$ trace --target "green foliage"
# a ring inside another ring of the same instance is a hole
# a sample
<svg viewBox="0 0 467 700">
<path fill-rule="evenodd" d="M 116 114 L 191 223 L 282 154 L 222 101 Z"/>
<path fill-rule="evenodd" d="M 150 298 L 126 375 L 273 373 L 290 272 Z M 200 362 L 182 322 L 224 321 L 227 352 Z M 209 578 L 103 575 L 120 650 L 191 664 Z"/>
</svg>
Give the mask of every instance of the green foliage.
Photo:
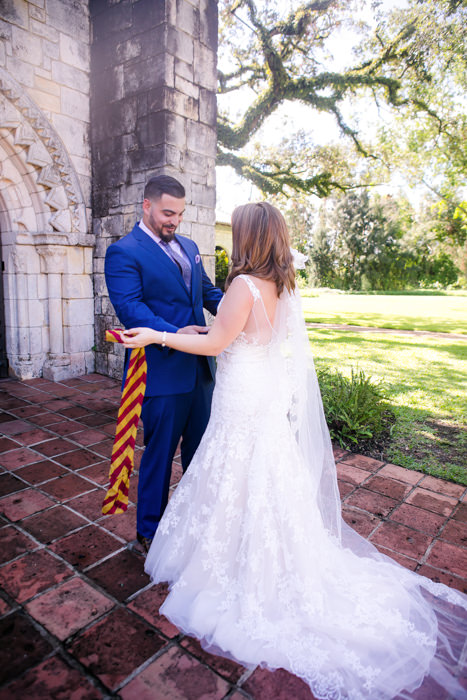
<svg viewBox="0 0 467 700">
<path fill-rule="evenodd" d="M 221 19 L 219 73 L 218 165 L 229 165 L 267 194 L 299 192 L 327 196 L 337 188 L 346 189 L 387 180 L 395 166 L 404 169 L 404 175 L 417 184 L 423 181 L 432 187 L 443 178 L 453 187 L 462 183 L 467 163 L 467 119 L 465 112 L 467 12 L 466 4 L 457 0 L 409 0 L 404 8 L 391 8 L 391 3 L 370 3 L 375 16 L 367 23 L 359 19 L 360 3 L 356 1 L 330 0 L 289 0 L 281 4 L 270 0 L 222 0 L 220 8 Z M 310 127 L 307 138 L 292 133 L 275 152 L 261 138 L 257 148 L 251 148 L 253 139 L 268 118 L 287 102 L 298 102 L 310 109 Z M 342 138 L 341 143 L 319 146 L 313 139 L 313 116 L 325 113 L 335 125 Z M 333 44 L 344 26 L 351 29 L 355 38 L 353 50 L 347 51 L 346 67 L 339 71 L 333 58 Z M 363 136 L 367 130 L 358 118 L 358 112 L 373 112 L 380 127 L 378 137 Z M 222 97 L 238 90 L 238 100 L 226 102 Z M 341 156 L 348 145 L 352 152 L 351 158 Z"/>
<path fill-rule="evenodd" d="M 229 261 L 227 253 L 224 249 L 219 246 L 216 246 L 215 255 L 216 256 L 215 263 L 215 282 L 216 286 L 223 290 L 228 273 L 229 269 Z"/>
<path fill-rule="evenodd" d="M 389 429 L 391 412 L 385 402 L 381 385 L 373 382 L 362 370 L 356 370 L 352 368 L 350 378 L 343 375 L 339 370 L 318 369 L 318 378 L 322 395 L 325 414 L 330 432 L 332 438 L 338 441 L 341 447 L 348 448 L 354 446 L 363 441 L 367 443 L 376 438 Z"/>
</svg>

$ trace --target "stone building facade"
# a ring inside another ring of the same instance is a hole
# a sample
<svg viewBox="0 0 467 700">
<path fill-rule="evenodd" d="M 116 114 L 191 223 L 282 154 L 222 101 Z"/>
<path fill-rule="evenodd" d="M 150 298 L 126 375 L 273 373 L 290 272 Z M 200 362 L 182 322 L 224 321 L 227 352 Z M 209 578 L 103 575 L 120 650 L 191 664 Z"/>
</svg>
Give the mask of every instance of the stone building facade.
<svg viewBox="0 0 467 700">
<path fill-rule="evenodd" d="M 2 277 L 4 319 L 0 321 L 0 338 L 10 374 L 23 379 L 41 376 L 58 380 L 95 370 L 117 377 L 121 370 L 121 348 L 103 342 L 103 331 L 117 323 L 107 295 L 103 271 L 106 246 L 131 229 L 140 216 L 143 185 L 149 175 L 162 172 L 177 176 L 187 188 L 187 211 L 180 232 L 197 241 L 209 273 L 214 274 L 217 7 L 215 0 L 1 0 L 0 9 L 0 226 L 3 264 Z"/>
</svg>

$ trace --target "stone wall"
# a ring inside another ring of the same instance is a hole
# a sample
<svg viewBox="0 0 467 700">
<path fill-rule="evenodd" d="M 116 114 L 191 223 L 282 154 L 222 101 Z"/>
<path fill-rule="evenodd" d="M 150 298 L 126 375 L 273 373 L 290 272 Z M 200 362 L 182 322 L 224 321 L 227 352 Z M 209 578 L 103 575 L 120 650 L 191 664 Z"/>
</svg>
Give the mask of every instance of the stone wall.
<svg viewBox="0 0 467 700">
<path fill-rule="evenodd" d="M 4 270 L 7 351 L 11 372 L 22 379 L 42 375 L 56 380 L 93 370 L 94 315 L 91 268 L 94 237 L 90 234 L 91 210 L 91 170 L 89 132 L 89 114 L 90 26 L 87 0 L 3 0 L 0 4 L 0 91 L 2 95 L 0 110 L 0 223 Z"/>
<path fill-rule="evenodd" d="M 117 323 L 107 295 L 104 277 L 104 257 L 108 245 L 132 229 L 140 217 L 144 183 L 150 175 L 161 173 L 171 174 L 182 181 L 187 190 L 187 208 L 180 232 L 198 242 L 208 272 L 214 279 L 215 167 L 216 143 L 216 96 L 217 6 L 215 0 L 120 0 L 91 0 L 92 41 L 91 59 L 91 96 L 93 167 L 93 226 L 97 237 L 94 264 L 94 283 L 96 295 L 96 369 L 101 373 L 119 377 L 121 370 L 121 347 L 104 342 L 104 330 Z"/>
</svg>

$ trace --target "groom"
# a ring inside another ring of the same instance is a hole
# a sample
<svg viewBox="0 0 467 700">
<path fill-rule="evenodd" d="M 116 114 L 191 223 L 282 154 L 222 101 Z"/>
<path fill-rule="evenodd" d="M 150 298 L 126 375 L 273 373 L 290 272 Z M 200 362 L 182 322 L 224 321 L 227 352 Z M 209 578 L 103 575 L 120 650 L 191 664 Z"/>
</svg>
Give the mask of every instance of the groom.
<svg viewBox="0 0 467 700">
<path fill-rule="evenodd" d="M 105 263 L 105 276 L 111 302 L 120 321 L 126 328 L 147 327 L 160 331 L 183 333 L 198 333 L 205 324 L 203 307 L 214 315 L 223 293 L 210 282 L 203 267 L 198 248 L 192 240 L 175 233 L 185 210 L 185 190 L 181 183 L 169 176 L 159 175 L 149 179 L 144 190 L 143 217 L 130 233 L 108 247 Z M 145 449 L 139 470 L 137 513 L 137 538 L 147 552 L 167 503 L 172 461 L 178 442 L 182 438 L 181 448 L 182 468 L 186 470 L 206 428 L 209 417 L 214 380 L 214 359 L 179 352 L 159 345 L 150 345 L 146 347 L 147 383 L 142 409 Z M 129 358 L 127 351 L 124 372 L 125 377 Z"/>
</svg>

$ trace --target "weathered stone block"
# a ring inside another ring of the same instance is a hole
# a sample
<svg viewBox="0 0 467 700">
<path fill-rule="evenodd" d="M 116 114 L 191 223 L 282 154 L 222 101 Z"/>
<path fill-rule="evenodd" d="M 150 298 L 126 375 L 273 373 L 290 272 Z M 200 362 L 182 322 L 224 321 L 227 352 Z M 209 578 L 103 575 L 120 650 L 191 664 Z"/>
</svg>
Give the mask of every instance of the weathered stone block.
<svg viewBox="0 0 467 700">
<path fill-rule="evenodd" d="M 61 110 L 63 114 L 88 123 L 90 120 L 90 110 L 89 99 L 84 95 L 82 93 L 67 87 L 62 87 L 61 92 Z"/>
<path fill-rule="evenodd" d="M 206 255 L 212 253 L 215 243 L 215 237 L 214 228 L 215 227 L 197 223 L 192 223 L 192 238 L 199 246 L 201 254 Z"/>
<path fill-rule="evenodd" d="M 78 298 L 76 299 L 64 299 L 63 304 L 63 322 L 65 326 L 85 325 L 88 324 L 92 326 L 94 322 L 94 307 L 92 298 L 86 299 Z"/>
<path fill-rule="evenodd" d="M 78 275 L 83 274 L 84 268 L 84 249 L 79 246 L 67 246 L 66 250 L 66 254 L 64 257 L 64 265 L 63 272 L 70 274 L 76 274 Z"/>
<path fill-rule="evenodd" d="M 189 96 L 195 100 L 198 100 L 199 96 L 199 88 L 196 84 L 181 77 L 175 74 L 175 87 L 182 95 Z M 188 116 L 193 119 L 198 120 L 198 110 L 193 115 L 187 114 L 184 116 Z"/>
<path fill-rule="evenodd" d="M 89 78 L 87 73 L 73 66 L 57 61 L 52 61 L 52 79 L 61 84 L 73 88 L 89 96 Z"/>
<path fill-rule="evenodd" d="M 194 183 L 192 187 L 192 194 L 191 201 L 202 206 L 214 208 L 215 206 L 215 189 L 212 187 L 208 187 L 204 186 Z"/>
<path fill-rule="evenodd" d="M 188 63 L 192 63 L 195 55 L 195 45 L 193 39 L 188 36 L 181 33 L 174 28 L 169 26 L 167 33 L 167 49 L 169 53 L 179 59 L 181 59 Z"/>
<path fill-rule="evenodd" d="M 201 42 L 212 50 L 216 52 L 218 45 L 218 5 L 217 0 L 199 0 L 200 26 L 200 38 Z"/>
<path fill-rule="evenodd" d="M 75 352 L 81 352 L 90 351 L 94 343 L 94 329 L 93 325 L 76 325 L 72 326 L 64 326 L 64 349 L 66 353 Z"/>
<path fill-rule="evenodd" d="M 59 33 L 56 29 L 41 21 L 39 21 L 35 18 L 32 18 L 30 24 L 30 28 L 33 33 L 48 40 L 52 42 L 58 42 L 59 37 Z"/>
<path fill-rule="evenodd" d="M 193 82 L 193 65 L 182 60 L 176 58 L 174 64 L 175 76 L 179 76 L 183 78 L 188 81 Z"/>
<path fill-rule="evenodd" d="M 199 92 L 200 99 L 199 102 L 199 115 L 200 121 L 212 127 L 215 127 L 217 118 L 217 101 L 215 92 L 201 88 Z"/>
<path fill-rule="evenodd" d="M 197 42 L 194 47 L 194 81 L 201 86 L 210 90 L 215 90 L 217 85 L 217 61 L 215 52 L 211 49 Z"/>
<path fill-rule="evenodd" d="M 60 97 L 53 95 L 49 93 L 38 91 L 40 90 L 30 89 L 29 94 L 33 100 L 34 100 L 38 107 L 47 112 L 59 113 L 61 106 Z"/>
<path fill-rule="evenodd" d="M 213 156 L 216 151 L 216 130 L 206 124 L 190 122 L 187 131 L 187 146 L 190 151 L 208 156 Z"/>
<path fill-rule="evenodd" d="M 78 3 L 67 0 L 47 0 L 47 10 L 48 22 L 54 27 L 67 33 L 75 39 L 85 43 L 89 43 L 89 17 L 87 5 L 83 2 Z"/>
<path fill-rule="evenodd" d="M 185 32 L 191 37 L 198 38 L 199 34 L 199 12 L 195 7 L 184 0 L 177 0 L 176 5 L 176 26 L 178 30 Z"/>
<path fill-rule="evenodd" d="M 93 298 L 93 288 L 92 279 L 88 274 L 76 275 L 64 274 L 62 280 L 62 294 L 65 299 L 86 299 Z"/>
<path fill-rule="evenodd" d="M 85 72 L 88 72 L 90 67 L 90 49 L 88 44 L 81 41 L 77 41 L 68 36 L 61 33 L 59 38 L 60 52 L 60 57 L 61 61 Z"/>
<path fill-rule="evenodd" d="M 2 3 L 0 6 L 0 17 L 7 22 L 27 28 L 28 24 L 28 2 L 25 0 L 15 0 L 15 2 Z"/>
<path fill-rule="evenodd" d="M 36 89 L 56 96 L 60 96 L 60 87 L 53 81 L 49 78 L 45 78 L 40 76 L 36 70 L 34 81 L 34 85 Z M 83 98 L 82 94 L 81 96 L 82 100 Z"/>
</svg>

